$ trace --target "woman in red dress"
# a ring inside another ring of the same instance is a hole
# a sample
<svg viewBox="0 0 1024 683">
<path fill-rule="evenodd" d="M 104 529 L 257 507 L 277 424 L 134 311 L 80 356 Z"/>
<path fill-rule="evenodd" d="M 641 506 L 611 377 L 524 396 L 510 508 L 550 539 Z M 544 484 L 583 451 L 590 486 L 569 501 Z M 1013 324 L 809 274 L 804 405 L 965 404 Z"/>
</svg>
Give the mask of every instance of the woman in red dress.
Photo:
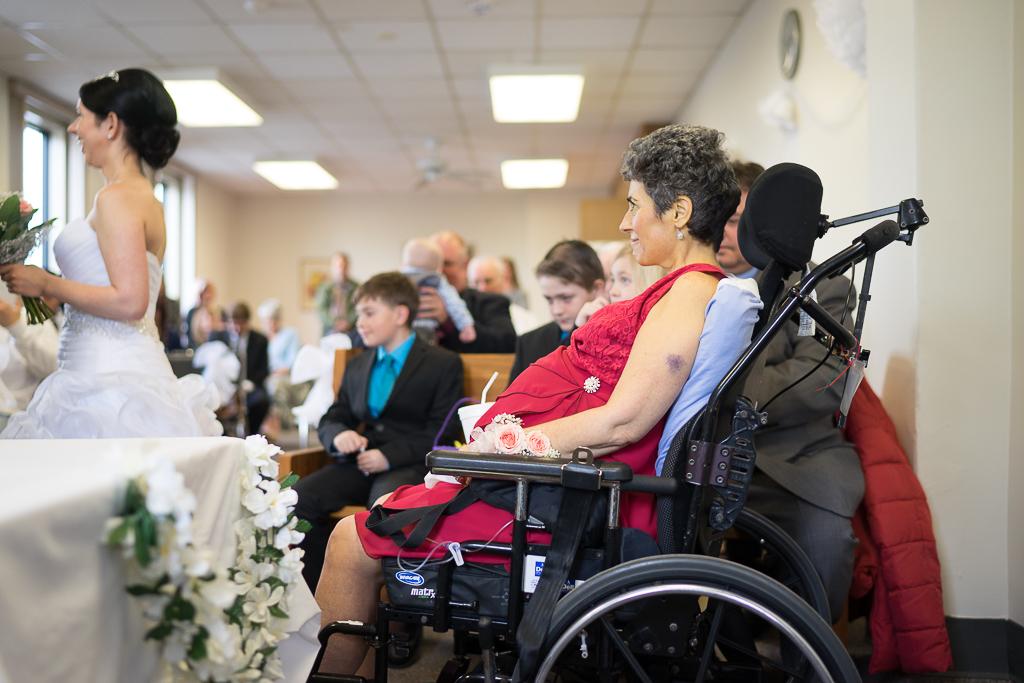
<svg viewBox="0 0 1024 683">
<path fill-rule="evenodd" d="M 553 448 L 565 453 L 586 445 L 598 455 L 628 463 L 637 474 L 652 474 L 664 417 L 686 381 L 698 348 L 706 308 L 723 276 L 715 257 L 726 222 L 738 204 L 739 190 L 718 130 L 673 124 L 632 142 L 623 159 L 622 174 L 629 183 L 627 208 L 619 229 L 628 237 L 638 263 L 663 267 L 670 273 L 633 299 L 606 306 L 573 334 L 569 347 L 561 347 L 525 369 L 477 424 L 488 424 L 497 413 L 511 413 L 521 418 L 524 427 L 538 428 L 550 438 Z M 333 531 L 316 597 L 323 611 L 322 623 L 346 619 L 372 622 L 382 580 L 379 558 L 399 554 L 394 543 L 365 529 L 366 513 L 344 519 Z M 495 538 L 506 543 L 511 539 L 510 514 L 479 501 L 458 513 L 443 517 L 421 549 L 401 551 L 402 557 L 425 557 L 440 542 Z M 429 490 L 424 485 L 401 487 L 385 499 L 389 509 L 432 505 L 451 499 L 461 487 L 441 482 Z M 362 663 L 367 649 L 363 639 L 334 637 L 320 670 L 352 672 Z M 655 534 L 654 502 L 651 497 L 624 495 L 621 506 L 622 524 Z"/>
</svg>

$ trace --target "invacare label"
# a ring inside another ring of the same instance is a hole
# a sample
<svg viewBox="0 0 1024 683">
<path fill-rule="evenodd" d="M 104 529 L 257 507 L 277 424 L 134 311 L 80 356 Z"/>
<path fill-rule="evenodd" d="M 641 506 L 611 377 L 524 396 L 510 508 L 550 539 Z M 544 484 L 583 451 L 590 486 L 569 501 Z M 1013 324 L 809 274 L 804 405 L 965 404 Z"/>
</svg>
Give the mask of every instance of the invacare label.
<svg viewBox="0 0 1024 683">
<path fill-rule="evenodd" d="M 546 556 L 536 555 L 527 555 L 524 563 L 523 584 L 523 592 L 530 594 L 535 592 L 537 586 L 544 567 Z M 566 580 L 563 589 L 563 593 L 570 591 L 585 581 L 577 579 L 576 581 Z"/>
</svg>

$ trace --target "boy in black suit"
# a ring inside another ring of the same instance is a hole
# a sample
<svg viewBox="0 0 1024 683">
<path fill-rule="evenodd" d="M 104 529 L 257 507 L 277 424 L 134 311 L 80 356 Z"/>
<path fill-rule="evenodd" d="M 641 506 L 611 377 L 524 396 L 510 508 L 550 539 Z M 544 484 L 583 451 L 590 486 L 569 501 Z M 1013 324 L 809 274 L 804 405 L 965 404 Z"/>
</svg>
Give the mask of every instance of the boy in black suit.
<svg viewBox="0 0 1024 683">
<path fill-rule="evenodd" d="M 246 303 L 238 302 L 231 309 L 231 344 L 241 364 L 239 381 L 245 398 L 246 410 L 245 434 L 257 434 L 270 408 L 270 397 L 266 390 L 265 383 L 270 373 L 267 336 L 251 328 L 251 311 Z"/>
<path fill-rule="evenodd" d="M 418 307 L 418 292 L 404 275 L 396 272 L 375 275 L 357 289 L 354 298 L 357 315 L 356 327 L 369 348 L 348 363 L 336 401 L 322 418 L 317 430 L 322 444 L 335 461 L 299 481 L 295 487 L 299 497 L 295 514 L 314 525 L 301 545 L 305 549 L 304 576 L 311 589 L 315 590 L 332 526 L 330 513 L 346 505 L 369 505 L 376 499 L 402 485 L 421 483 L 425 474 L 424 460 L 450 408 L 462 396 L 463 372 L 458 354 L 419 341 L 411 329 Z M 454 420 L 443 440 L 450 444 L 458 423 Z"/>
</svg>

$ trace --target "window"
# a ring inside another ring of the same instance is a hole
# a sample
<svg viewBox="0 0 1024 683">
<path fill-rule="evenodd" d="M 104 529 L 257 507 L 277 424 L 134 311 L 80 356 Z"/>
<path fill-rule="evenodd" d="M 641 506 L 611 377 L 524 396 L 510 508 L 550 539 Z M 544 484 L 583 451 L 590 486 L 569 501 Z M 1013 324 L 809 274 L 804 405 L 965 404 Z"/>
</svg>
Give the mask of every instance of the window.
<svg viewBox="0 0 1024 683">
<path fill-rule="evenodd" d="M 53 218 L 57 219 L 51 228 L 46 242 L 32 253 L 27 262 L 57 272 L 56 262 L 53 253 L 53 244 L 67 218 L 68 204 L 68 149 L 66 132 L 61 124 L 46 119 L 30 110 L 26 114 L 22 134 L 22 179 L 21 188 L 24 198 L 38 210 L 32 224 Z"/>
<path fill-rule="evenodd" d="M 163 265 L 165 295 L 181 304 L 184 291 L 194 278 L 194 220 L 189 220 L 189 216 L 194 216 L 194 203 L 191 178 L 163 171 L 154 186 L 154 194 L 163 205 L 166 230 L 166 242 Z"/>
</svg>

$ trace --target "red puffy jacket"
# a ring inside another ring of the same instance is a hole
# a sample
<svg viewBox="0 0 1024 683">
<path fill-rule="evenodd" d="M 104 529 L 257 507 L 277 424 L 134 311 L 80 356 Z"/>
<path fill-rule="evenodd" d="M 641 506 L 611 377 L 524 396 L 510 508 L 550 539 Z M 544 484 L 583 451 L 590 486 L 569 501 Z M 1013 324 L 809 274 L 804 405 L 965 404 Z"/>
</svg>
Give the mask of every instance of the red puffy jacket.
<svg viewBox="0 0 1024 683">
<path fill-rule="evenodd" d="M 940 570 L 930 514 L 925 494 L 899 442 L 895 428 L 878 397 L 865 380 L 853 399 L 846 428 L 846 436 L 856 447 L 860 455 L 865 478 L 865 496 L 853 523 L 859 541 L 851 597 L 862 598 L 874 587 L 870 618 L 873 649 L 869 667 L 871 673 L 896 669 L 912 674 L 947 671 L 952 665 L 952 655 L 944 616 Z"/>
</svg>

